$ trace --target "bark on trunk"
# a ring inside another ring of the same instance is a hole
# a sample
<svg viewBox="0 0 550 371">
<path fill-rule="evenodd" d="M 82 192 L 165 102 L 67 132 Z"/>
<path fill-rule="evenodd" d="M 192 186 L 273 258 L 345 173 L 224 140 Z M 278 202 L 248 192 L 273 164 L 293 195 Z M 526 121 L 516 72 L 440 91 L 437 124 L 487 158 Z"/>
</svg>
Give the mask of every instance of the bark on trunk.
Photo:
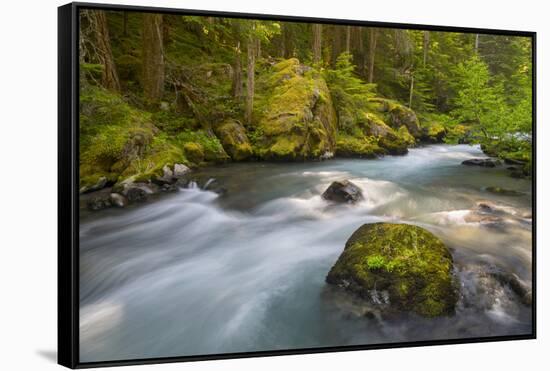
<svg viewBox="0 0 550 371">
<path fill-rule="evenodd" d="M 101 10 L 95 10 L 90 12 L 92 22 L 94 22 L 94 27 L 95 31 L 97 48 L 99 61 L 103 65 L 102 80 L 102 85 L 108 89 L 118 91 L 120 90 L 120 84 L 112 52 L 109 33 L 108 25 L 105 11 Z"/>
<path fill-rule="evenodd" d="M 350 52 L 351 36 L 351 26 L 347 26 L 346 29 L 346 52 L 348 53 Z"/>
<path fill-rule="evenodd" d="M 368 78 L 368 82 L 371 83 L 374 81 L 374 71 L 375 61 L 376 47 L 378 35 L 378 30 L 375 28 L 370 28 L 369 37 L 369 55 Z"/>
<path fill-rule="evenodd" d="M 233 68 L 233 81 L 232 90 L 234 98 L 238 98 L 242 97 L 242 72 L 241 55 L 240 42 L 237 43 L 235 61 Z"/>
<path fill-rule="evenodd" d="M 429 49 L 430 36 L 429 31 L 424 31 L 423 38 L 423 66 L 425 67 L 427 62 L 427 58 Z"/>
<path fill-rule="evenodd" d="M 251 36 L 249 39 L 247 47 L 247 91 L 245 113 L 245 121 L 248 125 L 252 125 L 252 116 L 253 108 L 255 76 L 255 59 L 256 53 L 255 46 L 258 44 L 255 38 Z"/>
<path fill-rule="evenodd" d="M 412 109 L 412 103 L 414 91 L 414 76 L 411 72 L 410 90 L 409 101 L 409 106 L 408 104 L 409 109 Z"/>
<path fill-rule="evenodd" d="M 314 64 L 317 64 L 321 62 L 322 39 L 322 25 L 320 24 L 313 24 L 313 60 Z"/>
<path fill-rule="evenodd" d="M 145 98 L 151 103 L 157 103 L 162 97 L 164 89 L 165 73 L 165 69 L 162 31 L 163 19 L 161 14 L 154 14 L 144 13 L 143 18 L 143 86 Z"/>
</svg>

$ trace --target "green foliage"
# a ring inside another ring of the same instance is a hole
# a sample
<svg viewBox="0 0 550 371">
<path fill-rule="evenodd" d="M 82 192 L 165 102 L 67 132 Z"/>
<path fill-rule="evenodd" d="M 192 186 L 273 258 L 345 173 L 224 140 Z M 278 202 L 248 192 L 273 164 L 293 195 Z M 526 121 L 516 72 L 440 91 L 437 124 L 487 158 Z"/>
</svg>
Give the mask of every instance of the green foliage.
<svg viewBox="0 0 550 371">
<path fill-rule="evenodd" d="M 339 124 L 339 129 L 351 134 L 357 122 L 363 118 L 361 113 L 368 109 L 368 99 L 374 96 L 374 85 L 367 84 L 354 73 L 355 67 L 352 63 L 352 55 L 349 53 L 343 53 L 338 56 L 334 70 L 333 68 L 325 71 L 324 75 L 331 92 L 332 98 L 335 103 Z"/>
</svg>

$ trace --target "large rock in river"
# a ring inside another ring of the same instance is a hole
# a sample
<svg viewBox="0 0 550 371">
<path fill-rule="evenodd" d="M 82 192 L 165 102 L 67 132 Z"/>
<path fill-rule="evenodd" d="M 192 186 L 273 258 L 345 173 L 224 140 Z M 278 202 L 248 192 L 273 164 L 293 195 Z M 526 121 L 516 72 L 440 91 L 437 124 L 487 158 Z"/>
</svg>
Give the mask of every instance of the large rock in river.
<svg viewBox="0 0 550 371">
<path fill-rule="evenodd" d="M 344 203 L 354 203 L 364 198 L 363 197 L 361 189 L 356 185 L 348 180 L 333 181 L 321 196 L 327 200 Z"/>
<path fill-rule="evenodd" d="M 340 286 L 364 299 L 372 301 L 376 304 L 380 302 L 379 296 L 391 308 L 400 311 L 413 312 L 422 316 L 433 317 L 452 314 L 458 298 L 452 275 L 453 261 L 451 254 L 441 240 L 428 231 L 417 226 L 405 224 L 374 223 L 362 225 L 347 241 L 343 252 L 326 277 L 327 283 Z"/>
</svg>

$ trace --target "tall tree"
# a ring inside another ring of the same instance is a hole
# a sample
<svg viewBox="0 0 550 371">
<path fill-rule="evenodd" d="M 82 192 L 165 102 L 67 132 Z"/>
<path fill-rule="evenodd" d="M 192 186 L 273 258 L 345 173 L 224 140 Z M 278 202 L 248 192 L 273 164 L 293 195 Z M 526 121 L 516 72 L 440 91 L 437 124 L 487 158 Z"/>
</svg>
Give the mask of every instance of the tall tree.
<svg viewBox="0 0 550 371">
<path fill-rule="evenodd" d="M 101 10 L 91 10 L 89 14 L 90 16 L 90 21 L 93 25 L 94 33 L 95 33 L 97 56 L 102 67 L 103 65 L 101 82 L 104 87 L 108 89 L 117 91 L 120 90 L 120 83 L 113 57 L 107 19 L 105 11 Z"/>
<path fill-rule="evenodd" d="M 238 98 L 242 97 L 242 75 L 241 54 L 240 41 L 238 41 L 235 50 L 235 61 L 233 67 L 233 74 L 232 89 L 233 97 Z"/>
<path fill-rule="evenodd" d="M 430 35 L 429 31 L 424 31 L 423 34 L 423 66 L 425 67 L 427 62 L 428 50 L 429 52 Z"/>
<path fill-rule="evenodd" d="M 351 41 L 351 26 L 346 26 L 346 47 L 345 51 L 348 53 L 350 53 Z"/>
<path fill-rule="evenodd" d="M 320 24 L 313 24 L 312 28 L 313 30 L 313 60 L 314 64 L 317 64 L 321 62 L 322 52 L 322 25 Z"/>
<path fill-rule="evenodd" d="M 164 47 L 163 44 L 163 14 L 143 13 L 143 30 L 142 34 L 143 48 L 143 87 L 145 98 L 151 103 L 159 102 L 164 92 L 165 72 Z"/>
<path fill-rule="evenodd" d="M 256 52 L 257 40 L 253 32 L 248 37 L 247 52 L 247 93 L 246 98 L 245 117 L 245 121 L 249 126 L 252 122 L 252 117 L 254 96 L 255 84 L 255 66 Z"/>
<path fill-rule="evenodd" d="M 375 60 L 376 50 L 378 35 L 378 29 L 374 28 L 369 28 L 369 46 L 368 51 L 369 55 L 368 72 L 368 83 L 373 83 L 374 79 L 374 72 Z"/>
</svg>

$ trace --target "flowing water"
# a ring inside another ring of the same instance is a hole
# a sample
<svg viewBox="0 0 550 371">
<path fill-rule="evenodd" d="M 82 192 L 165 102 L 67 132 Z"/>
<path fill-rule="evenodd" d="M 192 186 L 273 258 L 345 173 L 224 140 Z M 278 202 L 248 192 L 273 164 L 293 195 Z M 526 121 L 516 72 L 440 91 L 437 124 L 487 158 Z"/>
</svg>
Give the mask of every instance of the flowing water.
<svg viewBox="0 0 550 371">
<path fill-rule="evenodd" d="M 80 226 L 80 355 L 83 362 L 333 346 L 519 334 L 531 333 L 531 311 L 508 286 L 484 274 L 494 266 L 516 276 L 525 287 L 531 286 L 531 181 L 510 178 L 504 168 L 489 169 L 460 165 L 464 159 L 484 156 L 478 147 L 435 145 L 410 150 L 405 157 L 387 157 L 377 160 L 336 159 L 322 162 L 229 164 L 202 170 L 196 174 L 197 179 L 214 178 L 228 190 L 223 196 L 196 187 L 186 188 L 137 207 L 82 214 Z M 427 319 L 405 314 L 391 318 L 362 316 L 361 307 L 325 284 L 325 276 L 342 251 L 347 239 L 360 225 L 377 221 L 405 222 L 420 225 L 438 236 L 451 248 L 460 289 L 460 297 L 455 316 Z M 366 200 L 356 205 L 332 205 L 322 199 L 321 194 L 333 180 L 348 178 L 362 188 Z M 490 202 L 499 215 L 498 219 L 481 217 L 475 212 L 478 202 Z M 491 194 L 484 189 L 489 186 L 497 186 L 522 192 L 516 197 Z"/>
</svg>

